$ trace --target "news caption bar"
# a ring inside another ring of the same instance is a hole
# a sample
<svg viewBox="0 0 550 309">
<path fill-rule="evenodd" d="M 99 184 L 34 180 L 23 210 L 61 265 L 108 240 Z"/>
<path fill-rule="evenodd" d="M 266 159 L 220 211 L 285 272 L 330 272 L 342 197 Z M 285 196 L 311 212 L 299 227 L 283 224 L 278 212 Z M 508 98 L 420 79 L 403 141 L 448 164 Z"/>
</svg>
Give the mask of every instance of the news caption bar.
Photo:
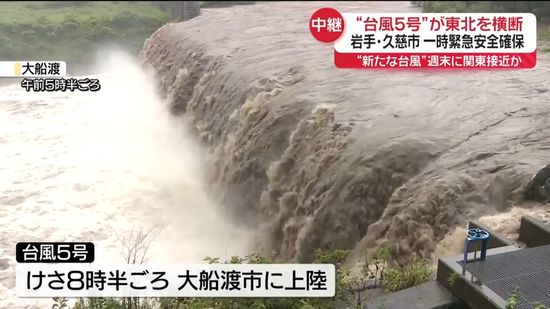
<svg viewBox="0 0 550 309">
<path fill-rule="evenodd" d="M 0 77 L 64 77 L 67 72 L 67 66 L 65 61 L 0 61 Z"/>
<path fill-rule="evenodd" d="M 38 242 L 21 242 L 16 244 L 16 261 L 19 263 L 90 263 L 94 261 L 95 255 L 95 247 L 93 243 L 89 242 L 54 242 L 50 243 Z"/>
<path fill-rule="evenodd" d="M 530 13 L 341 13 L 332 8 L 322 8 L 313 13 L 309 22 L 310 31 L 313 37 L 321 42 L 334 44 L 334 62 L 337 68 L 387 69 L 529 69 L 536 67 L 537 33 L 537 20 L 535 15 Z"/>
<path fill-rule="evenodd" d="M 333 264 L 206 264 L 160 265 L 135 264 L 117 265 L 94 264 L 95 248 L 92 243 L 21 243 L 16 246 L 17 265 L 16 270 L 16 293 L 18 297 L 34 298 L 65 297 L 334 297 L 336 290 L 336 270 Z"/>
<path fill-rule="evenodd" d="M 64 78 L 67 73 L 67 66 L 65 61 L 0 61 L 0 77 L 9 78 L 23 78 L 20 86 L 28 92 L 64 92 L 68 91 L 73 92 L 77 91 L 88 92 L 95 92 L 100 90 L 101 86 L 98 79 L 84 78 Z"/>
</svg>

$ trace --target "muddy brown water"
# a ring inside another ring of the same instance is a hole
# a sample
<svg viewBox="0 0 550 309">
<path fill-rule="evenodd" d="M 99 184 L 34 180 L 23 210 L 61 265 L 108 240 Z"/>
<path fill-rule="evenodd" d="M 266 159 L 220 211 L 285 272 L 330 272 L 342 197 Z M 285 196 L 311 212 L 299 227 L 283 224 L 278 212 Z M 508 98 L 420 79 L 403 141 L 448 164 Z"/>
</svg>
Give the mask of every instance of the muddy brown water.
<svg viewBox="0 0 550 309">
<path fill-rule="evenodd" d="M 549 162 L 549 57 L 540 54 L 536 70 L 471 72 L 395 72 L 334 69 L 331 46 L 318 43 L 311 37 L 306 23 L 315 9 L 329 5 L 342 11 L 403 12 L 416 10 L 406 2 L 278 2 L 205 10 L 199 18 L 161 28 L 147 42 L 142 55 L 147 66 L 155 70 L 154 82 L 124 57 L 113 57 L 107 64 L 116 70 L 101 78 L 105 88 L 100 94 L 28 94 L 16 85 L 3 86 L 0 95 L 0 225 L 0 307 L 50 308 L 51 300 L 19 300 L 14 293 L 15 242 L 38 240 L 96 241 L 101 260 L 121 261 L 118 237 L 139 227 L 160 226 L 164 229 L 155 243 L 153 262 L 197 261 L 208 255 L 222 258 L 260 248 L 265 254 L 275 251 L 283 258 L 309 261 L 316 248 L 345 247 L 359 252 L 385 244 L 406 261 L 414 252 L 431 258 L 459 251 L 467 221 L 475 218 L 514 238 L 521 214 L 549 220 L 549 206 L 524 199 L 521 193 L 533 175 Z M 257 248 L 249 244 L 251 232 L 257 236 Z M 153 88 L 155 82 L 164 101 L 158 98 Z M 195 137 L 205 146 L 207 153 L 196 144 Z M 175 117 L 165 112 L 167 102 Z"/>
<path fill-rule="evenodd" d="M 343 11 L 414 12 L 407 2 L 278 2 L 205 10 L 199 18 L 161 28 L 147 41 L 142 55 L 146 65 L 155 70 L 156 80 L 150 80 L 129 62 L 116 57 L 108 63 L 121 72 L 114 72 L 100 95 L 74 94 L 27 94 L 16 85 L 2 86 L 0 113 L 0 224 L 0 307 L 51 307 L 50 301 L 43 306 L 17 299 L 14 293 L 14 250 L 16 241 L 49 240 L 96 241 L 103 260 L 119 261 L 120 246 L 114 234 L 122 235 L 138 226 L 161 226 L 165 228 L 156 243 L 154 262 L 196 261 L 207 255 L 224 257 L 260 248 L 265 254 L 275 251 L 283 258 L 309 261 L 316 248 L 345 247 L 359 252 L 385 244 L 406 261 L 414 252 L 429 257 L 454 253 L 463 239 L 463 229 L 469 219 L 478 219 L 514 238 L 521 214 L 549 220 L 549 206 L 525 200 L 521 192 L 534 174 L 549 162 L 549 56 L 539 55 L 537 69 L 522 71 L 454 72 L 395 72 L 334 69 L 331 45 L 320 44 L 311 37 L 307 25 L 310 15 L 320 6 L 331 6 Z M 251 230 L 257 237 L 257 247 L 249 246 Z M 164 101 L 159 99 L 152 88 L 155 82 Z M 176 117 L 166 114 L 166 102 Z M 197 137 L 207 153 L 195 144 Z M 219 212 L 222 208 L 232 219 Z"/>
<path fill-rule="evenodd" d="M 406 260 L 413 252 L 431 257 L 441 240 L 452 236 L 455 228 L 465 226 L 467 220 L 508 213 L 512 216 L 527 213 L 546 218 L 549 209 L 541 204 L 524 202 L 520 191 L 534 174 L 549 162 L 549 58 L 539 54 L 537 69 L 518 71 L 445 72 L 432 71 L 406 72 L 347 70 L 334 69 L 332 46 L 320 44 L 311 37 L 306 23 L 318 7 L 329 6 L 344 12 L 408 12 L 417 10 L 407 2 L 277 2 L 202 11 L 203 15 L 190 21 L 162 27 L 146 44 L 143 54 L 146 63 L 156 71 L 161 91 L 171 103 L 174 112 L 191 119 L 203 141 L 210 148 L 213 165 L 212 184 L 243 222 L 257 227 L 261 246 L 266 252 L 277 251 L 280 256 L 304 261 L 310 259 L 315 249 L 341 246 L 359 251 L 386 244 Z"/>
</svg>

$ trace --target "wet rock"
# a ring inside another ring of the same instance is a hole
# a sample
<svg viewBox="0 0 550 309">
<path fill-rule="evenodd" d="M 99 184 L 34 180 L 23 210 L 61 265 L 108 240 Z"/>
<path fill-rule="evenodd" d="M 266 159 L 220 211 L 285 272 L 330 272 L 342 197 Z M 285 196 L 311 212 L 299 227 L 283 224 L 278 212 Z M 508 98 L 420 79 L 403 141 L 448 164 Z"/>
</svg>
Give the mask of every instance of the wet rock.
<svg viewBox="0 0 550 309">
<path fill-rule="evenodd" d="M 550 202 L 550 164 L 540 170 L 531 180 L 527 186 L 526 195 L 526 199 L 545 203 Z"/>
</svg>

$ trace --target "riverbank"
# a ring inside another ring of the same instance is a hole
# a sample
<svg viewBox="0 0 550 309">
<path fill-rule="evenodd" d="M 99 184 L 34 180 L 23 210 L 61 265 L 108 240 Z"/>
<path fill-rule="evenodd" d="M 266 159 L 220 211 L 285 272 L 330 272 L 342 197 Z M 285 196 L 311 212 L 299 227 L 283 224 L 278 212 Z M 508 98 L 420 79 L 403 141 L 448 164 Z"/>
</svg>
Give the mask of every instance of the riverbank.
<svg viewBox="0 0 550 309">
<path fill-rule="evenodd" d="M 0 2 L 0 59 L 5 61 L 20 60 L 67 60 L 69 73 L 87 73 L 90 64 L 97 55 L 98 51 L 108 47 L 121 49 L 137 56 L 145 41 L 157 28 L 170 21 L 169 14 L 147 2 L 94 2 L 90 1 L 76 2 L 42 2 L 34 1 L 32 2 Z"/>
</svg>

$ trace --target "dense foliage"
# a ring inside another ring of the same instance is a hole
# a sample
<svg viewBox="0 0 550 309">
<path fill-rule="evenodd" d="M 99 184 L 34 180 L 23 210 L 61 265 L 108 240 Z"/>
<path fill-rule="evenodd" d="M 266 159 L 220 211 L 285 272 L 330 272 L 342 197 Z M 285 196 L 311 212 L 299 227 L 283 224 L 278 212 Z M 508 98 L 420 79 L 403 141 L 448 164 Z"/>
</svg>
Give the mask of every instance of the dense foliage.
<svg viewBox="0 0 550 309">
<path fill-rule="evenodd" d="M 115 46 L 136 55 L 142 48 L 145 40 L 158 28 L 170 20 L 169 14 L 156 7 L 144 2 L 127 3 L 117 2 L 64 2 L 60 1 L 46 2 L 0 2 L 0 59 L 7 61 L 24 60 L 62 60 L 67 61 L 69 70 L 92 63 L 100 47 Z"/>
</svg>

